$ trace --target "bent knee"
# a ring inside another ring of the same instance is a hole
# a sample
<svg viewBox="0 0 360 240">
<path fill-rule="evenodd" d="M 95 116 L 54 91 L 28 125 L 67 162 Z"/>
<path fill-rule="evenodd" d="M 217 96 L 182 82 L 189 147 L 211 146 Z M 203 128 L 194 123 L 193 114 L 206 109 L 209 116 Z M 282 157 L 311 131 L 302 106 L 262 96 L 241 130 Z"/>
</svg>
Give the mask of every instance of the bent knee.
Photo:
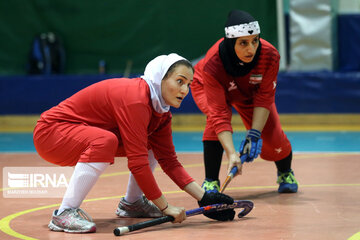
<svg viewBox="0 0 360 240">
<path fill-rule="evenodd" d="M 92 148 L 96 148 L 103 149 L 107 151 L 114 152 L 114 155 L 116 151 L 119 143 L 119 141 L 117 137 L 114 133 L 110 132 L 107 132 L 95 139 L 91 142 L 91 146 Z"/>
</svg>

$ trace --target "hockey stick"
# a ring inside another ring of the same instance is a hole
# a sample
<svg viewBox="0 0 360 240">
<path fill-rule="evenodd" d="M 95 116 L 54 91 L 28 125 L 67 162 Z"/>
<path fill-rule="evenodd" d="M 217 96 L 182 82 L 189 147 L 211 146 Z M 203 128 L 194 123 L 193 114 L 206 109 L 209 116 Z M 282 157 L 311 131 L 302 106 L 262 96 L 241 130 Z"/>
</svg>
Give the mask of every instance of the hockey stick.
<svg viewBox="0 0 360 240">
<path fill-rule="evenodd" d="M 235 200 L 233 204 L 227 205 L 229 204 L 215 204 L 194 209 L 186 211 L 186 216 L 188 217 L 205 213 L 237 208 L 244 208 L 238 215 L 239 219 L 245 216 L 252 210 L 254 205 L 252 201 L 246 200 Z M 164 223 L 173 221 L 175 219 L 171 216 L 164 216 L 162 217 L 142 222 L 127 226 L 119 227 L 115 228 L 113 232 L 115 236 L 120 236 L 126 233 L 138 230 L 157 225 Z"/>
<path fill-rule="evenodd" d="M 227 186 L 234 177 L 238 170 L 237 166 L 233 167 L 228 175 L 225 180 L 223 184 L 220 189 L 220 193 L 224 193 L 223 192 Z M 247 157 L 247 155 L 245 154 L 240 157 L 241 161 L 241 163 L 242 165 L 245 161 Z"/>
</svg>

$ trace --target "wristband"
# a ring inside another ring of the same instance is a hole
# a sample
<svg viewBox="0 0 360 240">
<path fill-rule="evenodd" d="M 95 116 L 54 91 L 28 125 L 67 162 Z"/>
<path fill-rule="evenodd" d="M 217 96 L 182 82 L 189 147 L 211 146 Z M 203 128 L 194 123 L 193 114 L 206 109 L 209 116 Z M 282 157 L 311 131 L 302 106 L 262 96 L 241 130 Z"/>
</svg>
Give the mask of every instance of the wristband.
<svg viewBox="0 0 360 240">
<path fill-rule="evenodd" d="M 165 211 L 168 207 L 169 206 L 167 202 L 167 204 L 166 207 L 160 210 L 161 212 Z"/>
</svg>

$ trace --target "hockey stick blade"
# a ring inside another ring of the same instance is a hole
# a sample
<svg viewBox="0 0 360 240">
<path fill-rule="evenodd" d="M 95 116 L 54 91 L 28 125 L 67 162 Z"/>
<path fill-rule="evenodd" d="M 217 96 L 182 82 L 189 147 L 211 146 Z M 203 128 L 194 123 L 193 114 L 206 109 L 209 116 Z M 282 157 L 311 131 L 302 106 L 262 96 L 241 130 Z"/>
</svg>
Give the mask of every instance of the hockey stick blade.
<svg viewBox="0 0 360 240">
<path fill-rule="evenodd" d="M 246 200 L 242 200 L 240 205 L 239 208 L 243 208 L 244 209 L 240 211 L 238 215 L 239 218 L 241 218 L 245 216 L 249 213 L 250 213 L 254 206 L 254 203 L 252 201 Z"/>
</svg>

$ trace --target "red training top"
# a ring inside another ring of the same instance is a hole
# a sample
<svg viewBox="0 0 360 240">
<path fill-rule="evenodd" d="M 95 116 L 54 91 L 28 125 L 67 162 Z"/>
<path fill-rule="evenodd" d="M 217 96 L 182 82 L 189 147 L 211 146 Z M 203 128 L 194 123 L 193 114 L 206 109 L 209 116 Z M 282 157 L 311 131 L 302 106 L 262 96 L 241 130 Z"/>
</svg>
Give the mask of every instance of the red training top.
<svg viewBox="0 0 360 240">
<path fill-rule="evenodd" d="M 172 139 L 171 120 L 171 112 L 160 114 L 155 111 L 152 106 L 149 87 L 143 79 L 139 78 L 132 79 L 122 78 L 105 80 L 94 84 L 80 91 L 49 110 L 42 114 L 40 121 L 50 122 L 59 122 L 80 123 L 86 125 L 98 127 L 116 133 L 119 137 L 119 149 L 126 150 L 117 156 L 126 156 L 128 159 L 128 166 L 135 178 L 138 184 L 150 201 L 161 197 L 161 192 L 150 169 L 148 159 L 148 145 L 152 149 L 156 158 L 164 172 L 182 189 L 193 180 L 178 161 Z"/>
<path fill-rule="evenodd" d="M 194 80 L 192 84 L 192 90 L 203 88 L 205 93 L 208 105 L 208 116 L 217 134 L 223 131 L 232 131 L 231 122 L 231 105 L 236 109 L 245 108 L 263 107 L 270 110 L 271 105 L 275 102 L 275 94 L 280 56 L 277 50 L 268 42 L 263 39 L 260 39 L 262 46 L 258 61 L 254 68 L 245 76 L 233 77 L 226 72 L 219 54 L 219 44 L 223 41 L 223 37 L 215 43 L 208 51 L 205 56 L 195 67 Z"/>
</svg>

